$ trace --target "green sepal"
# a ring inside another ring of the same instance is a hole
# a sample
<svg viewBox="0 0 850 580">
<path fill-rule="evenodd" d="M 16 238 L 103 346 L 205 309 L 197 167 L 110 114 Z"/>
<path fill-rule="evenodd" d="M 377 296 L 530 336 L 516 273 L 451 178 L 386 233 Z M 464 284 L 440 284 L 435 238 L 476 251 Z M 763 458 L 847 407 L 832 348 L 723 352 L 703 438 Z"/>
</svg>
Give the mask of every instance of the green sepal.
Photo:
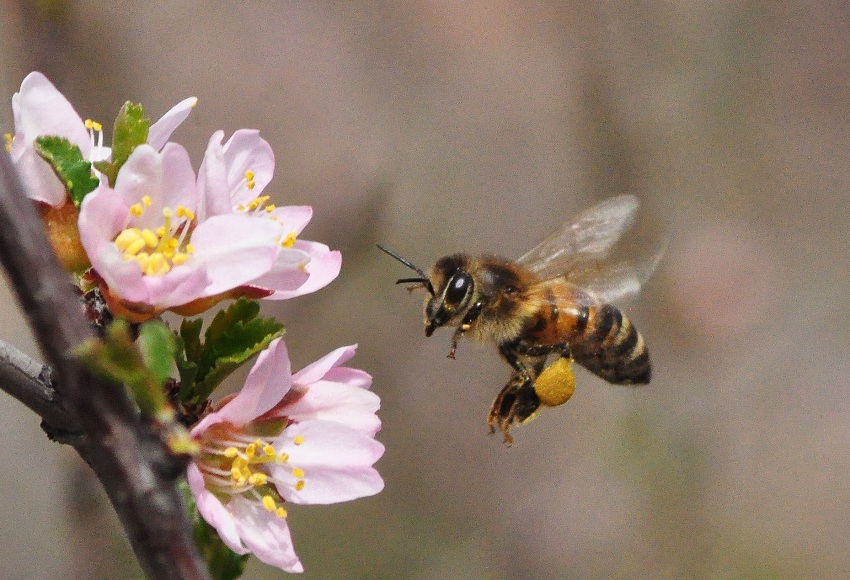
<svg viewBox="0 0 850 580">
<path fill-rule="evenodd" d="M 275 339 L 284 335 L 283 325 L 274 319 L 259 317 L 259 303 L 241 298 L 215 316 L 204 334 L 204 341 L 200 341 L 201 319 L 185 320 L 181 326 L 181 351 L 176 360 L 181 379 L 180 399 L 185 403 L 197 404 L 206 400 L 219 384 L 249 359 L 266 348 Z"/>
<path fill-rule="evenodd" d="M 170 406 L 162 386 L 168 377 L 165 370 L 166 364 L 170 370 L 175 348 L 172 333 L 154 327 L 163 325 L 159 322 L 147 322 L 140 328 L 141 344 L 137 344 L 132 337 L 129 324 L 120 318 L 108 326 L 103 339 L 89 339 L 74 351 L 93 374 L 125 385 L 131 390 L 140 409 L 147 416 L 157 418 L 169 415 Z"/>
<path fill-rule="evenodd" d="M 212 580 L 231 580 L 241 577 L 251 554 L 239 555 L 229 549 L 220 538 L 216 530 L 203 519 L 198 512 L 194 498 L 186 482 L 181 480 L 180 487 L 188 507 L 195 540 L 201 554 L 207 564 Z"/>
<path fill-rule="evenodd" d="M 144 116 L 144 110 L 141 104 L 134 104 L 128 101 L 122 106 L 116 118 L 113 129 L 111 162 L 105 161 L 96 162 L 94 167 L 107 176 L 110 185 L 114 187 L 118 172 L 136 147 L 147 142 L 148 134 L 151 123 L 149 118 Z"/>
<path fill-rule="evenodd" d="M 66 138 L 55 136 L 42 136 L 35 139 L 34 144 L 37 153 L 49 164 L 68 192 L 75 206 L 79 207 L 85 195 L 94 190 L 100 182 L 92 173 L 92 164 L 84 158 L 79 146 L 73 144 Z"/>
</svg>

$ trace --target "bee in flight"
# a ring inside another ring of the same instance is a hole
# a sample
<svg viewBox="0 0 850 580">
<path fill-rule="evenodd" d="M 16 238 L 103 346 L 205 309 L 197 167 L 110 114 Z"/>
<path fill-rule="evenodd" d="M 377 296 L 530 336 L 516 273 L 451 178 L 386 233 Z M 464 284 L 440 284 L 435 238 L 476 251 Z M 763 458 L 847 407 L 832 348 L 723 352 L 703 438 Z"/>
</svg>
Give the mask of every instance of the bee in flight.
<svg viewBox="0 0 850 580">
<path fill-rule="evenodd" d="M 429 338 L 437 328 L 449 325 L 455 327 L 448 356 L 453 359 L 461 336 L 494 343 L 512 370 L 511 378 L 494 400 L 487 420 L 492 433 L 499 428 L 507 444 L 511 444 L 510 426 L 527 422 L 542 407 L 564 404 L 574 393 L 573 361 L 610 383 L 629 385 L 647 384 L 651 377 L 651 363 L 644 339 L 627 317 L 611 303 L 635 295 L 657 265 L 661 252 L 638 264 L 630 261 L 611 262 L 610 256 L 613 246 L 634 224 L 638 206 L 637 197 L 626 195 L 608 199 L 578 215 L 516 261 L 496 256 L 473 257 L 463 253 L 440 257 L 427 274 L 410 262 L 379 244 L 380 249 L 417 273 L 417 277 L 399 279 L 397 283 L 411 283 L 428 291 L 424 306 L 425 333 Z"/>
</svg>

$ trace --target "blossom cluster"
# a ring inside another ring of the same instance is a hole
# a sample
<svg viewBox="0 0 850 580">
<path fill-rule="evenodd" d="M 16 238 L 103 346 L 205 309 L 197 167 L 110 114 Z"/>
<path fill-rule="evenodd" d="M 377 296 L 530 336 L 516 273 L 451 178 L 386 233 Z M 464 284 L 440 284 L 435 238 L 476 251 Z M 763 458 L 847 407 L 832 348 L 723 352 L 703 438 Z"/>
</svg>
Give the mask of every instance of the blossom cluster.
<svg viewBox="0 0 850 580">
<path fill-rule="evenodd" d="M 245 295 L 275 299 L 291 298 L 323 288 L 339 274 L 341 254 L 320 243 L 297 239 L 313 213 L 309 206 L 276 207 L 263 192 L 274 172 L 274 156 L 270 146 L 255 130 L 238 130 L 224 143 L 222 130 L 211 137 L 197 176 L 185 147 L 168 141 L 173 131 L 186 119 L 197 100 L 191 97 L 177 104 L 149 128 L 147 142 L 135 148 L 120 169 L 113 185 L 101 178 L 96 189 L 87 195 L 80 206 L 78 226 L 82 245 L 113 309 L 138 322 L 168 310 L 191 314 L 205 309 L 217 299 Z M 85 158 L 93 162 L 109 159 L 112 150 L 104 145 L 101 124 L 82 120 L 64 96 L 39 72 L 28 74 L 12 101 L 16 132 L 6 143 L 13 160 L 27 184 L 31 199 L 57 208 L 67 203 L 68 194 L 48 163 L 37 154 L 33 140 L 44 135 L 60 136 L 79 148 Z"/>
<path fill-rule="evenodd" d="M 77 237 L 77 254 L 65 264 L 99 288 L 113 314 L 138 323 L 169 310 L 185 316 L 201 313 L 224 299 L 243 297 L 281 300 L 320 290 L 339 275 L 342 255 L 324 244 L 299 238 L 313 215 L 310 206 L 275 206 L 264 191 L 272 178 L 275 162 L 270 145 L 254 130 L 238 130 L 225 141 L 223 130 L 211 136 L 197 174 L 184 147 L 169 138 L 198 102 L 194 97 L 181 101 L 148 128 L 144 142 L 136 144 L 110 177 L 100 169 L 116 161 L 113 149 L 105 145 L 101 124 L 82 119 L 65 97 L 40 72 L 29 73 L 12 99 L 15 132 L 6 136 L 6 147 L 32 198 L 45 212 L 58 211 L 72 224 L 56 253 L 67 252 Z M 215 528 L 226 545 L 237 554 L 252 552 L 264 562 L 292 572 L 303 570 L 288 533 L 286 504 L 332 503 L 371 495 L 380 491 L 384 483 L 372 465 L 383 455 L 383 446 L 373 438 L 380 427 L 378 397 L 370 391 L 371 376 L 343 364 L 354 355 L 356 346 L 343 347 L 293 374 L 285 343 L 277 337 L 261 353 L 239 393 L 218 403 L 189 432 L 200 448 L 186 474 L 200 515 Z M 61 137 L 88 162 L 97 185 L 76 204 L 57 170 L 37 147 L 39 137 Z"/>
</svg>

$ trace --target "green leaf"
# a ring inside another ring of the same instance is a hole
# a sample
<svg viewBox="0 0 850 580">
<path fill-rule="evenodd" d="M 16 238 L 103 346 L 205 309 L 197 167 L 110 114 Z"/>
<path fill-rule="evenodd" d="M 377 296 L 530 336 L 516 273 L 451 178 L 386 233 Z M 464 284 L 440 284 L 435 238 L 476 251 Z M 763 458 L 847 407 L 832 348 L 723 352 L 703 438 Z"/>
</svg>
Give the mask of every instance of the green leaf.
<svg viewBox="0 0 850 580">
<path fill-rule="evenodd" d="M 175 336 L 162 321 L 152 320 L 141 325 L 137 342 L 139 348 L 147 367 L 161 387 L 170 376 L 174 363 L 177 346 Z"/>
<path fill-rule="evenodd" d="M 127 386 L 133 393 L 141 411 L 149 417 L 159 417 L 170 407 L 162 386 L 167 375 L 163 379 L 164 353 L 174 348 L 172 337 L 164 338 L 160 330 L 152 326 L 146 331 L 144 353 L 134 342 L 128 322 L 118 319 L 108 326 L 103 340 L 91 338 L 74 351 L 90 371 L 99 376 Z M 147 360 L 153 360 L 155 370 L 148 366 Z M 171 342 L 170 346 L 159 342 Z"/>
<path fill-rule="evenodd" d="M 34 145 L 37 152 L 49 164 L 68 192 L 74 204 L 79 207 L 85 195 L 94 190 L 100 182 L 92 173 L 92 164 L 84 158 L 80 149 L 77 145 L 73 145 L 68 139 L 55 136 L 42 136 L 35 139 Z"/>
<path fill-rule="evenodd" d="M 186 482 L 181 482 L 180 486 L 188 506 L 195 539 L 201 553 L 207 563 L 211 578 L 215 580 L 232 580 L 240 577 L 244 572 L 250 554 L 240 555 L 229 549 L 220 538 L 216 530 L 201 517 L 198 511 L 192 494 Z"/>
<path fill-rule="evenodd" d="M 183 347 L 182 357 L 178 357 L 178 367 L 183 381 L 180 396 L 185 403 L 199 403 L 207 399 L 217 386 L 245 362 L 264 349 L 275 339 L 284 334 L 283 325 L 271 318 L 258 317 L 259 307 L 258 303 L 240 298 L 230 306 L 216 315 L 204 334 L 204 343 L 199 343 L 200 320 L 185 321 L 180 330 Z M 192 379 L 192 384 L 187 383 L 188 378 Z"/>
<path fill-rule="evenodd" d="M 139 145 L 146 143 L 151 122 L 149 118 L 145 118 L 142 104 L 134 104 L 128 101 L 122 107 L 115 121 L 113 130 L 112 149 L 112 162 L 116 173 L 126 161 L 134 149 Z"/>
</svg>

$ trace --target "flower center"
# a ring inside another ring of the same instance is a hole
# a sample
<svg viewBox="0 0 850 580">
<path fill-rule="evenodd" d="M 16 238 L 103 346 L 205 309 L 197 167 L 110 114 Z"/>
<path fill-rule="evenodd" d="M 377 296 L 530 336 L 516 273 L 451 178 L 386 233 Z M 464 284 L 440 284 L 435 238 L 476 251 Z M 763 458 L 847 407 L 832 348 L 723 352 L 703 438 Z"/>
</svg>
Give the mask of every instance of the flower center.
<svg viewBox="0 0 850 580">
<path fill-rule="evenodd" d="M 299 491 L 305 487 L 305 473 L 303 469 L 293 466 L 289 472 L 292 477 L 289 481 L 284 481 L 274 475 L 269 466 L 273 464 L 288 464 L 289 456 L 284 452 L 280 452 L 270 441 L 244 433 L 234 431 L 232 427 L 221 424 L 213 426 L 205 432 L 202 443 L 203 449 L 198 465 L 204 475 L 207 488 L 215 494 L 226 497 L 240 495 L 262 504 L 264 508 L 282 518 L 287 516 L 287 510 L 281 505 L 284 501 L 278 490 L 282 486 L 291 485 Z M 299 435 L 292 440 L 295 445 L 301 445 L 305 439 Z"/>
<path fill-rule="evenodd" d="M 130 227 L 120 232 L 114 241 L 125 261 L 135 260 L 139 265 L 143 274 L 151 276 L 163 276 L 174 267 L 185 263 L 194 252 L 194 247 L 188 242 L 190 226 L 195 216 L 193 212 L 183 206 L 179 206 L 176 211 L 167 207 L 162 210 L 163 225 L 155 230 L 146 228 Z M 141 202 L 130 207 L 131 215 L 140 216 L 153 204 L 150 196 L 144 196 Z"/>
</svg>

